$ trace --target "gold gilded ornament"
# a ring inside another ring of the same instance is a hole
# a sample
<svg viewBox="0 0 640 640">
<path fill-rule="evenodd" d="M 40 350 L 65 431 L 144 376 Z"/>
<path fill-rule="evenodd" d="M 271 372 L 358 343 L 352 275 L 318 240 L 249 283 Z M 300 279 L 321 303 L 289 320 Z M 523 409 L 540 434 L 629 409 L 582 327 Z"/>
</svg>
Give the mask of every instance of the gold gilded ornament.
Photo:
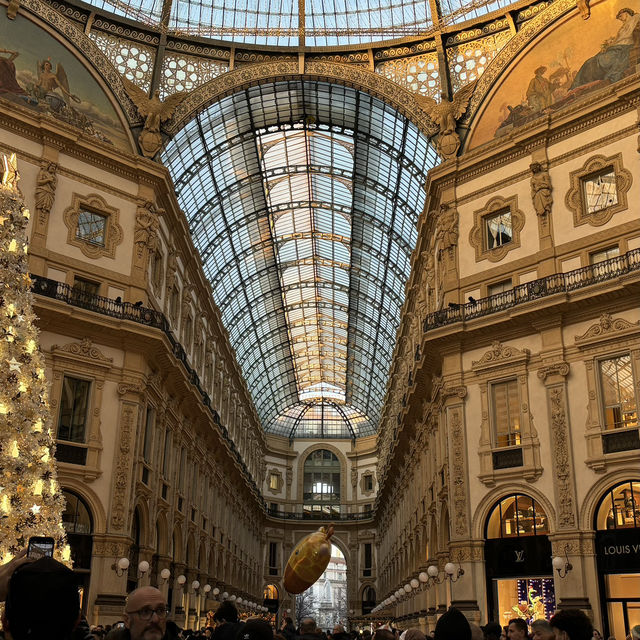
<svg viewBox="0 0 640 640">
<path fill-rule="evenodd" d="M 304 537 L 295 547 L 286 565 L 284 579 L 284 587 L 291 594 L 300 594 L 315 583 L 325 570 L 331 558 L 331 543 L 330 539 L 334 532 L 334 525 L 332 524 L 327 527 L 322 527 L 317 531 Z"/>
</svg>

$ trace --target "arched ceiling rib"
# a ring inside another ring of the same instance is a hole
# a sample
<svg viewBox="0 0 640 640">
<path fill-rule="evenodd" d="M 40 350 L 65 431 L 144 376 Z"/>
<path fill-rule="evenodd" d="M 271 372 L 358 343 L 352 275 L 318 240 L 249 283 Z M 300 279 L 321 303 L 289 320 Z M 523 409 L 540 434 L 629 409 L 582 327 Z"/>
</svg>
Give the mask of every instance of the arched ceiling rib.
<svg viewBox="0 0 640 640">
<path fill-rule="evenodd" d="M 169 144 L 162 158 L 170 170 L 213 293 L 265 430 L 292 437 L 351 437 L 376 433 L 413 249 L 417 238 L 416 223 L 425 199 L 421 186 L 427 172 L 438 160 L 418 128 L 380 100 L 355 89 L 317 81 L 289 80 L 249 88 L 215 103 L 186 126 Z"/>
</svg>

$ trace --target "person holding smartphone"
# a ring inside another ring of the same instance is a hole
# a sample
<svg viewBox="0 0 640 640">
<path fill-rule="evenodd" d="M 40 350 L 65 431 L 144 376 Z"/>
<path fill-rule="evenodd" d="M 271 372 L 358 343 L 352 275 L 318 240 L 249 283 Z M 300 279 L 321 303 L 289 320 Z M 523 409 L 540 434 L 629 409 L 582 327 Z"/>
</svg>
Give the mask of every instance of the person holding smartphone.
<svg viewBox="0 0 640 640">
<path fill-rule="evenodd" d="M 75 574 L 69 568 L 52 558 L 45 555 L 39 559 L 28 558 L 26 553 L 22 552 L 13 560 L 0 568 L 0 597 L 4 597 L 5 607 L 2 616 L 2 624 L 6 636 L 12 640 L 38 640 L 43 637 L 49 640 L 68 640 L 80 619 L 80 602 Z"/>
</svg>

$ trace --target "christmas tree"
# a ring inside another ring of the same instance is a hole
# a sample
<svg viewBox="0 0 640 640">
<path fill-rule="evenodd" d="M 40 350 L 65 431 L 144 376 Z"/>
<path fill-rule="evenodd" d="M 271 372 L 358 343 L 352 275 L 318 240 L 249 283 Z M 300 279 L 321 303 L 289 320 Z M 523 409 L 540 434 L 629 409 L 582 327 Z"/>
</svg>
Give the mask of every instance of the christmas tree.
<svg viewBox="0 0 640 640">
<path fill-rule="evenodd" d="M 69 554 L 62 525 L 64 503 L 56 477 L 54 454 L 55 444 L 48 403 L 43 354 L 39 351 L 38 338 L 27 266 L 27 241 L 26 230 L 29 214 L 18 186 L 17 160 L 15 154 L 9 158 L 2 156 L 2 181 L 0 185 L 0 563 L 5 563 L 26 546 L 31 536 L 53 536 L 56 546 L 55 554 L 58 559 L 68 560 Z"/>
</svg>

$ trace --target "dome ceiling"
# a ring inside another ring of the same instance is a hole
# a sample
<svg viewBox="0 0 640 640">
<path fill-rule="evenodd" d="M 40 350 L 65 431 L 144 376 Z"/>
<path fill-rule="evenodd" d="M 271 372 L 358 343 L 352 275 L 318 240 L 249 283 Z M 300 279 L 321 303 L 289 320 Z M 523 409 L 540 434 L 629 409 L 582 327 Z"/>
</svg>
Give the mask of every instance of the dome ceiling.
<svg viewBox="0 0 640 640">
<path fill-rule="evenodd" d="M 512 4 L 506 0 L 441 0 L 437 3 L 423 0 L 177 0 L 89 0 L 86 4 L 142 23 L 157 30 L 163 27 L 170 33 L 210 38 L 252 45 L 296 46 L 322 47 L 344 45 L 362 45 L 401 38 L 425 35 L 432 31 L 434 24 L 445 25 L 481 16 Z M 432 15 L 432 7 L 437 7 L 442 14 L 438 17 Z"/>
<path fill-rule="evenodd" d="M 264 428 L 287 437 L 353 437 L 375 433 L 380 416 L 412 252 L 417 239 L 416 222 L 425 200 L 422 184 L 427 171 L 437 163 L 437 156 L 416 126 L 380 100 L 355 89 L 321 82 L 293 80 L 262 84 L 222 99 L 197 116 L 168 144 L 162 158 L 172 175 L 176 190 L 240 366 Z"/>
</svg>

